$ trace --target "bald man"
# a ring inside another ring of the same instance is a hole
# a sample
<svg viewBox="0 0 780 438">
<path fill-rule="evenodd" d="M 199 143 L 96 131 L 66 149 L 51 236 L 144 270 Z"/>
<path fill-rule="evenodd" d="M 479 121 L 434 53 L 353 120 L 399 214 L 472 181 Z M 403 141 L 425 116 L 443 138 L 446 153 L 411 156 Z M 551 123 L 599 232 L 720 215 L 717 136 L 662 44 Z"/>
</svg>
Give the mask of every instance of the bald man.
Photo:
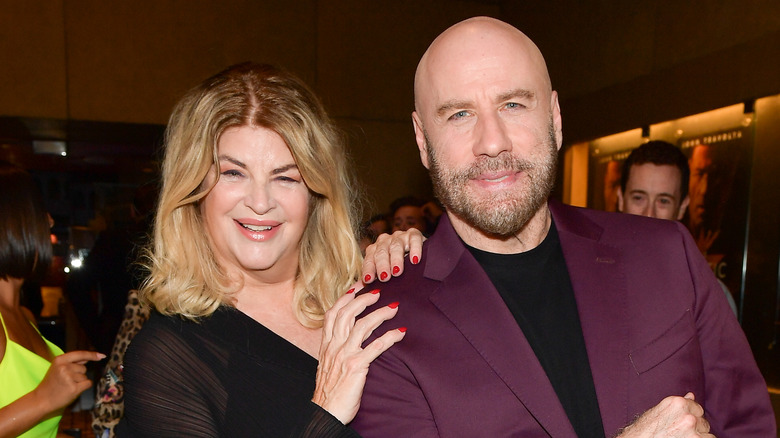
<svg viewBox="0 0 780 438">
<path fill-rule="evenodd" d="M 426 242 L 421 263 L 405 265 L 405 274 L 384 284 L 378 306 L 401 302 L 392 326 L 407 326 L 406 338 L 375 361 L 370 368 L 360 411 L 352 426 L 365 437 L 600 437 L 699 436 L 774 437 L 775 426 L 766 386 L 755 364 L 750 349 L 713 276 L 686 230 L 679 223 L 575 208 L 549 201 L 562 135 L 561 112 L 542 55 L 530 39 L 509 24 L 481 16 L 457 24 L 440 35 L 423 55 L 416 72 L 413 124 L 422 163 L 429 169 L 436 194 L 446 209 L 434 235 Z"/>
</svg>

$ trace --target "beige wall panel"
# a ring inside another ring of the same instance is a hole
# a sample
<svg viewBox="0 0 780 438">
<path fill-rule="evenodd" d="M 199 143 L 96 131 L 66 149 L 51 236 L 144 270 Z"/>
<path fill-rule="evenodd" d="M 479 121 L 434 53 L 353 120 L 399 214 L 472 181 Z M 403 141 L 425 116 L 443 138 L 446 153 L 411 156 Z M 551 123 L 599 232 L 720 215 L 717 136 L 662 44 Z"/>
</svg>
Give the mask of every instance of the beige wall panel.
<svg viewBox="0 0 780 438">
<path fill-rule="evenodd" d="M 344 1 L 321 1 L 319 8 L 318 88 L 325 98 L 327 106 L 335 116 L 361 119 L 407 121 L 413 108 L 413 77 L 419 59 L 435 36 L 451 25 L 463 19 L 478 15 L 498 16 L 499 6 L 477 2 L 467 2 L 444 0 L 419 1 L 415 0 L 385 1 L 348 0 Z"/>
<path fill-rule="evenodd" d="M 316 30 L 315 26 L 316 2 L 312 0 L 297 0 L 288 2 L 260 1 L 155 1 L 149 0 L 110 2 L 99 0 L 79 0 L 66 3 L 71 117 L 80 119 L 152 123 L 165 123 L 175 101 L 189 88 L 210 75 L 233 63 L 248 60 L 268 62 L 284 66 L 310 82 L 315 78 Z"/>
<path fill-rule="evenodd" d="M 0 5 L 0 61 L 3 65 L 0 69 L 0 115 L 11 116 L 65 118 L 67 113 L 66 108 L 66 94 L 64 36 L 62 12 L 63 8 L 62 1 L 53 0 L 47 1 L 1 0 Z"/>
</svg>

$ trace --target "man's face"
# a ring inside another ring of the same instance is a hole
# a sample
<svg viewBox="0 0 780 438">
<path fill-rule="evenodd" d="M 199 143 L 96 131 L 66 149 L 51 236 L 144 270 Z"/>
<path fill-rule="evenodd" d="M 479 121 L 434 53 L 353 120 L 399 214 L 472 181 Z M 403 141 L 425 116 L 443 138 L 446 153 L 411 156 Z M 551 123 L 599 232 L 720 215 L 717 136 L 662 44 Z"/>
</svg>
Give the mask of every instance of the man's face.
<svg viewBox="0 0 780 438">
<path fill-rule="evenodd" d="M 712 169 L 713 161 L 712 152 L 710 147 L 706 145 L 698 145 L 694 150 L 689 160 L 690 172 L 689 192 L 690 200 L 689 214 L 690 222 L 692 227 L 697 227 L 701 226 L 707 213 L 705 200 L 708 190 L 709 177 Z"/>
<path fill-rule="evenodd" d="M 526 224 L 546 200 L 554 184 L 557 159 L 557 151 L 552 130 L 540 146 L 540 153 L 524 158 L 514 156 L 509 153 L 503 153 L 494 157 L 488 156 L 477 157 L 469 163 L 459 166 L 452 163 L 446 163 L 439 155 L 438 148 L 427 141 L 429 169 L 435 193 L 442 203 L 452 212 L 473 227 L 484 232 L 500 236 L 507 236 L 515 234 Z"/>
<path fill-rule="evenodd" d="M 406 231 L 414 227 L 424 233 L 426 232 L 426 221 L 421 207 L 410 205 L 406 205 L 397 209 L 394 213 L 392 231 Z"/>
<path fill-rule="evenodd" d="M 423 163 L 430 171 L 437 195 L 454 219 L 488 234 L 503 236 L 515 235 L 545 203 L 554 182 L 557 151 L 561 141 L 560 113 L 556 94 L 551 91 L 543 59 L 531 42 L 504 32 L 461 32 L 460 38 L 450 38 L 433 45 L 421 62 L 415 85 L 417 111 L 413 115 L 416 137 Z"/>
<path fill-rule="evenodd" d="M 629 171 L 625 194 L 621 188 L 618 192 L 618 203 L 620 211 L 625 213 L 670 220 L 681 220 L 688 204 L 688 197 L 681 199 L 681 181 L 682 177 L 679 169 L 672 165 L 658 165 L 650 163 L 632 165 Z"/>
</svg>

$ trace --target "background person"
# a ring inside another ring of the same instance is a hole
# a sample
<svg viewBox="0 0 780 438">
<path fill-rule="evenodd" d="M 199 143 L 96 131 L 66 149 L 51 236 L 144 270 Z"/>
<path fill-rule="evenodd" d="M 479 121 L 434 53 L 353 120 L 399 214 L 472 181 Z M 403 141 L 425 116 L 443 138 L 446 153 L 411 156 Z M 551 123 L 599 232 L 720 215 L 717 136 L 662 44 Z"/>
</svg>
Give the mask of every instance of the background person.
<svg viewBox="0 0 780 438">
<path fill-rule="evenodd" d="M 617 194 L 619 212 L 662 219 L 682 220 L 689 203 L 688 188 L 690 174 L 687 157 L 675 146 L 667 142 L 655 140 L 644 144 L 633 150 L 624 162 Z"/>
<path fill-rule="evenodd" d="M 51 261 L 50 219 L 45 209 L 41 195 L 31 175 L 22 169 L 0 160 L 0 255 L 0 437 L 55 437 L 63 410 L 92 384 L 86 375 L 85 362 L 100 360 L 106 356 L 95 352 L 75 351 L 63 354 L 61 349 L 41 336 L 36 327 L 36 321 L 31 312 L 20 305 L 20 292 L 24 281 L 43 276 Z"/>
<path fill-rule="evenodd" d="M 391 232 L 406 231 L 412 228 L 419 229 L 423 234 L 427 234 L 427 224 L 423 210 L 424 201 L 414 196 L 406 196 L 394 200 L 390 205 L 390 213 L 392 220 Z"/>
<path fill-rule="evenodd" d="M 365 349 L 359 345 L 380 322 L 396 315 L 397 302 L 370 314 L 353 326 L 355 316 L 379 297 L 377 290 L 357 298 L 351 292 L 339 298 L 359 273 L 361 258 L 355 238 L 355 217 L 344 151 L 320 102 L 303 83 L 289 74 L 269 66 L 242 63 L 213 76 L 186 94 L 175 108 L 168 127 L 162 176 L 163 182 L 149 258 L 150 276 L 140 293 L 156 310 L 130 344 L 125 361 L 125 416 L 117 431 L 118 436 L 355 436 L 346 426 L 356 412 L 369 362 L 404 336 L 403 330 L 390 330 Z"/>
</svg>

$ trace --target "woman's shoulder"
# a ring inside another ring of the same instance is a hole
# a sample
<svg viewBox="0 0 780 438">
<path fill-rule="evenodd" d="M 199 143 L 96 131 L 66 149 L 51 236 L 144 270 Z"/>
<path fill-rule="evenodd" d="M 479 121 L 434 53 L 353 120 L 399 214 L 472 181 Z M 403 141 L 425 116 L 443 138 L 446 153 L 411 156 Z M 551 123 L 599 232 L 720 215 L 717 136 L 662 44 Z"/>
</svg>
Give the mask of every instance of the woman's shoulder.
<svg viewBox="0 0 780 438">
<path fill-rule="evenodd" d="M 193 334 L 198 328 L 197 323 L 175 316 L 165 316 L 153 310 L 148 320 L 144 322 L 140 330 L 133 338 L 128 347 L 127 355 L 141 355 L 152 360 L 160 358 L 159 354 L 177 350 L 198 348 L 191 345 Z"/>
</svg>

